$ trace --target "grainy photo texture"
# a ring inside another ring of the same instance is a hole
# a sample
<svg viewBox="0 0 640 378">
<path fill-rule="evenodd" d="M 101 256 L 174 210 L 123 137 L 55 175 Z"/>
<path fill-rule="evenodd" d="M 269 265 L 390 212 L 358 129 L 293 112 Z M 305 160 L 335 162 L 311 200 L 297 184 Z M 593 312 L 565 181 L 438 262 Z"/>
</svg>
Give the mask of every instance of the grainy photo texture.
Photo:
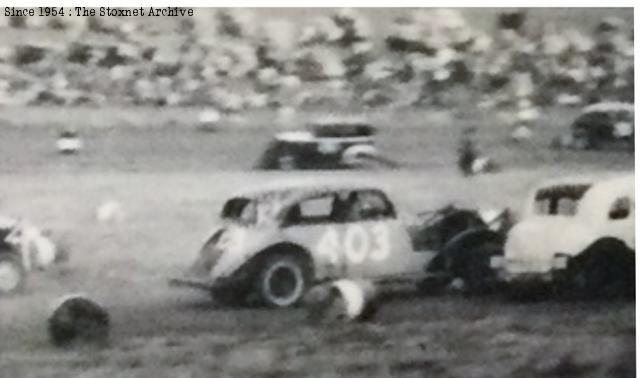
<svg viewBox="0 0 640 378">
<path fill-rule="evenodd" d="M 186 377 L 635 377 L 635 353 L 634 37 L 632 8 L 476 9 L 188 8 L 170 7 L 122 8 L 108 7 L 2 7 L 0 19 L 0 377 Z"/>
</svg>

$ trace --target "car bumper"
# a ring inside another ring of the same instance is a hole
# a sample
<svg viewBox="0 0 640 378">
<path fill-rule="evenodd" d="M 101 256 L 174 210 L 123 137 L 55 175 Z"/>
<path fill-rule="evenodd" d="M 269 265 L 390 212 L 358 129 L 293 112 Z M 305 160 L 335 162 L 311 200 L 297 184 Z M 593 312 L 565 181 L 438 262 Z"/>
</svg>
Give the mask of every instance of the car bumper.
<svg viewBox="0 0 640 378">
<path fill-rule="evenodd" d="M 496 272 L 499 280 L 506 283 L 515 285 L 538 284 L 549 284 L 553 282 L 560 281 L 567 275 L 567 271 L 569 256 L 562 254 L 558 254 L 553 257 L 552 261 L 541 264 L 530 263 L 526 261 L 514 260 L 508 260 L 501 256 L 493 256 L 490 263 L 492 268 Z"/>
</svg>

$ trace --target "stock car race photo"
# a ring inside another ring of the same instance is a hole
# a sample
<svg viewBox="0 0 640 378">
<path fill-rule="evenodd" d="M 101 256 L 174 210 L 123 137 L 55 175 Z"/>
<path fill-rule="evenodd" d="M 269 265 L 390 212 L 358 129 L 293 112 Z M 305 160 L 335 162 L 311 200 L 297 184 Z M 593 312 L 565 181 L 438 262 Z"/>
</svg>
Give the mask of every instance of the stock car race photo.
<svg viewBox="0 0 640 378">
<path fill-rule="evenodd" d="M 146 17 L 151 8 L 110 7 L 120 16 L 99 15 L 98 8 L 9 7 L 0 12 L 0 368 L 0 377 L 444 377 L 636 377 L 634 7 L 617 3 L 608 8 L 243 8 L 217 8 L 175 8 L 173 15 Z"/>
</svg>

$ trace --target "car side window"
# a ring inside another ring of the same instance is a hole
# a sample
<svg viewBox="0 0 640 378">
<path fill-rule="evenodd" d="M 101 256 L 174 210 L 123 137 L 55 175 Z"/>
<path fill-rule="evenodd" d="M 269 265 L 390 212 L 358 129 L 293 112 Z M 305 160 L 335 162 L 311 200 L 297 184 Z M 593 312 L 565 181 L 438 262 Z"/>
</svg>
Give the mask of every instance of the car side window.
<svg viewBox="0 0 640 378">
<path fill-rule="evenodd" d="M 620 220 L 628 218 L 631 212 L 632 203 L 629 197 L 625 196 L 626 197 L 621 197 L 616 199 L 613 203 L 609 211 L 608 217 L 612 220 Z"/>
<path fill-rule="evenodd" d="M 382 193 L 375 191 L 356 191 L 349 193 L 349 197 L 344 205 L 346 207 L 345 216 L 343 221 L 348 222 L 383 219 L 395 217 L 395 212 L 392 205 Z"/>
<path fill-rule="evenodd" d="M 331 219 L 335 195 L 326 195 L 324 196 L 311 198 L 301 201 L 291 207 L 285 219 L 285 225 L 312 224 L 327 222 Z"/>
</svg>

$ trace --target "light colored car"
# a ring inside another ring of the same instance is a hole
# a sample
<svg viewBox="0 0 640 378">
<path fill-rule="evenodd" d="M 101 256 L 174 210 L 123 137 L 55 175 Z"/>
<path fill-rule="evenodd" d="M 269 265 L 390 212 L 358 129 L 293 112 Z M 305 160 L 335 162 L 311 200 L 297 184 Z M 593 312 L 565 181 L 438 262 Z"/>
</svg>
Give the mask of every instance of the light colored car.
<svg viewBox="0 0 640 378">
<path fill-rule="evenodd" d="M 503 256 L 494 256 L 491 260 L 491 266 L 498 271 L 499 278 L 509 284 L 550 283 L 581 290 L 587 294 L 607 293 L 628 294 L 635 288 L 633 281 L 635 273 L 635 209 L 634 178 L 631 174 L 602 180 L 582 179 L 556 181 L 541 186 L 532 192 L 525 205 L 520 221 L 508 232 Z"/>
<path fill-rule="evenodd" d="M 378 283 L 416 281 L 425 275 L 424 266 L 436 253 L 425 251 L 414 251 L 408 230 L 384 190 L 375 186 L 350 182 L 327 183 L 327 180 L 315 179 L 298 184 L 281 184 L 274 188 L 238 193 L 224 204 L 221 216 L 222 225 L 204 245 L 197 260 L 186 276 L 172 280 L 173 284 L 206 289 L 213 293 L 214 298 L 244 303 L 254 301 L 272 307 L 285 307 L 297 304 L 307 290 L 316 283 L 343 278 L 365 279 Z"/>
</svg>

